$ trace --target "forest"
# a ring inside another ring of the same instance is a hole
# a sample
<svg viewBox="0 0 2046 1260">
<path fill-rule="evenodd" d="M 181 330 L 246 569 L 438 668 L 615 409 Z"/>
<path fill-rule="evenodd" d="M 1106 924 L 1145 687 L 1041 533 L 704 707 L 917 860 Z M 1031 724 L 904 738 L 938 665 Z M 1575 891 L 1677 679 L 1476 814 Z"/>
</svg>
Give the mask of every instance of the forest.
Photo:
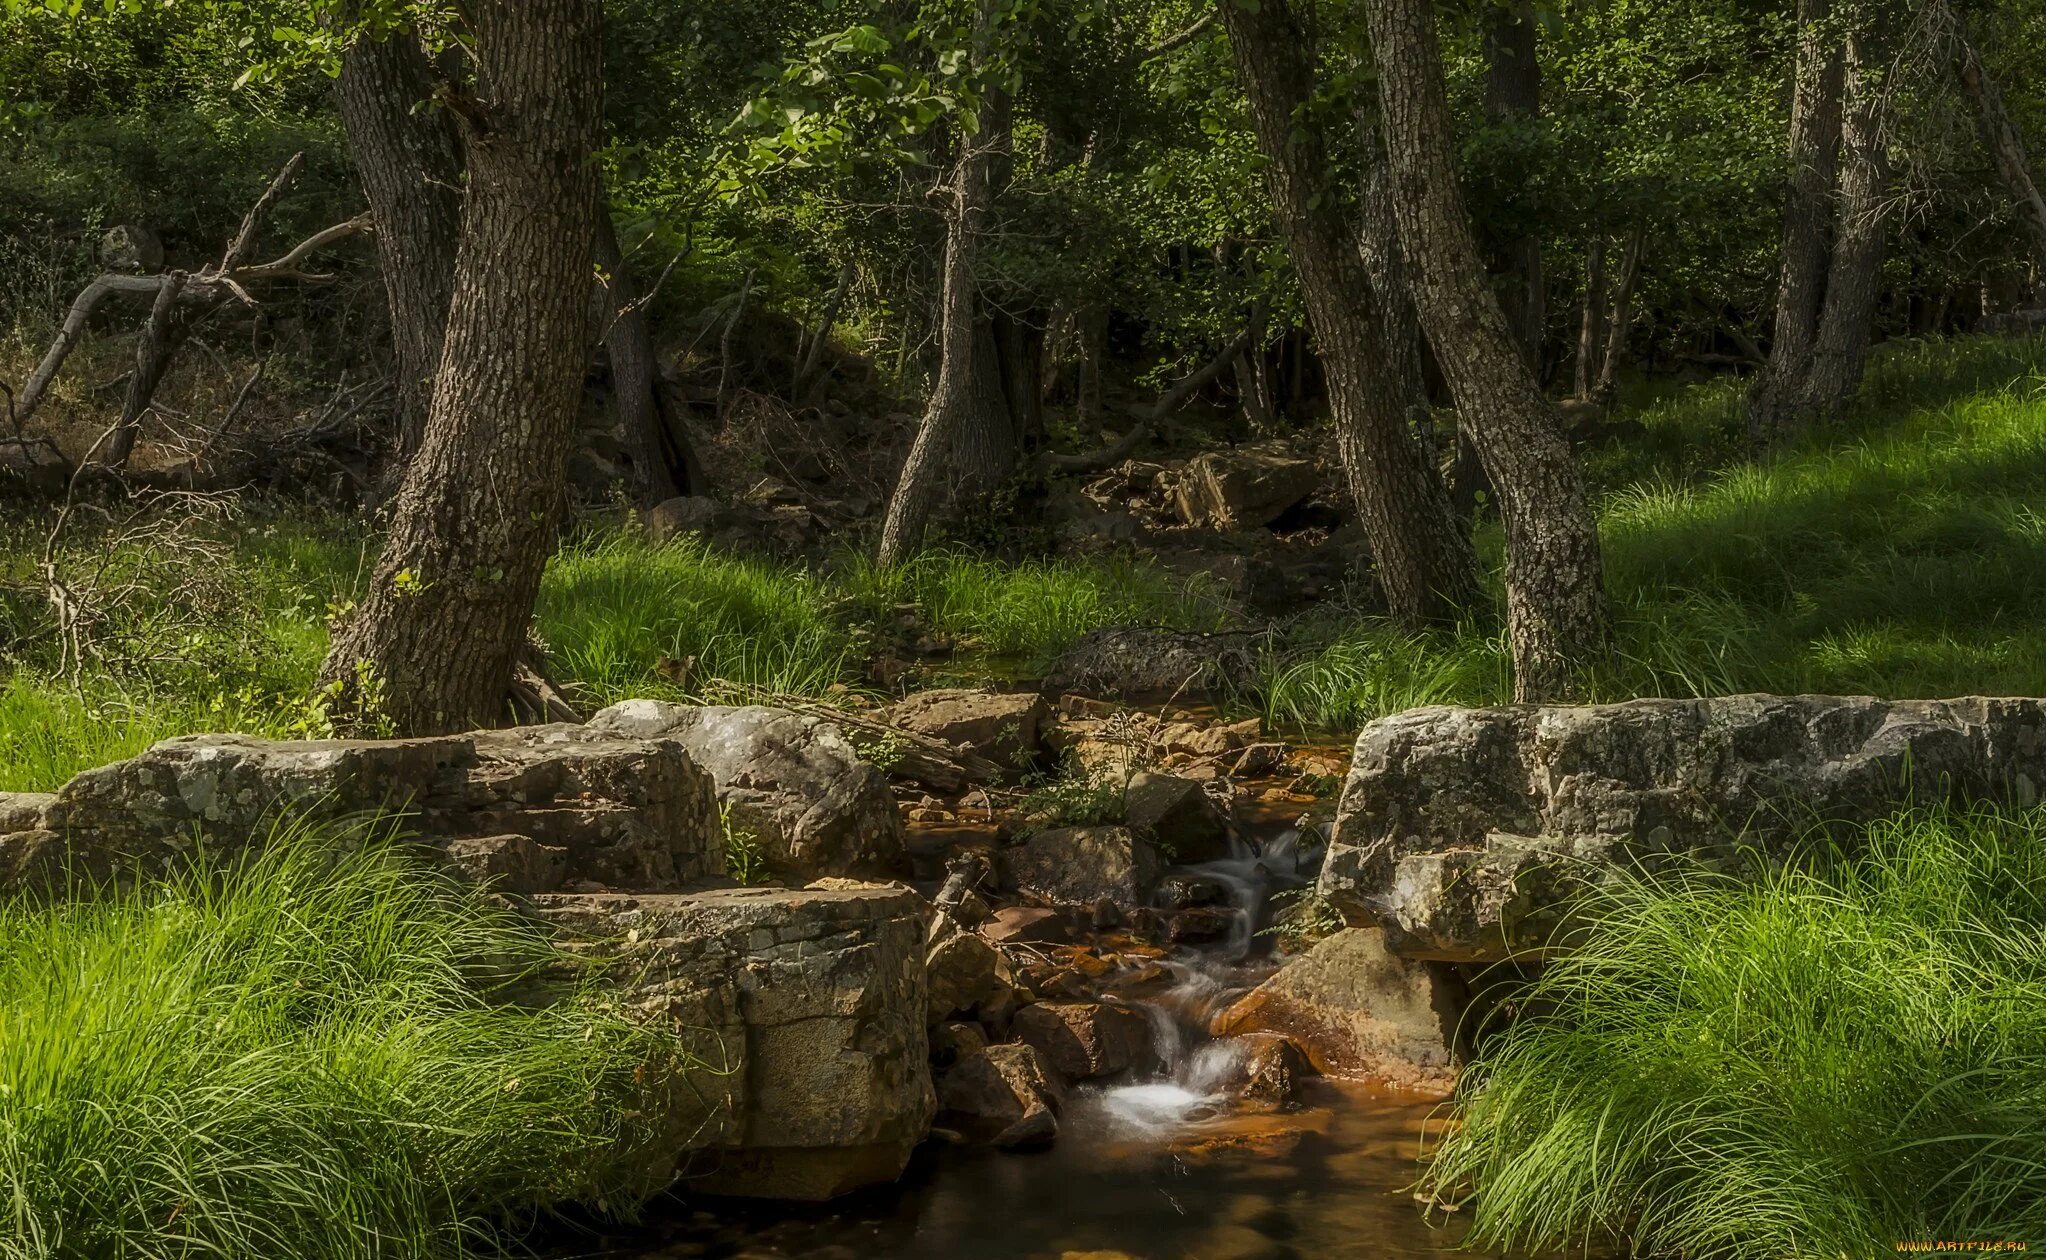
<svg viewBox="0 0 2046 1260">
<path fill-rule="evenodd" d="M 427 1257 L 1132 1260 L 1562 1254 L 1789 1260 L 2046 1247 L 2046 92 L 2046 2 L 2022 0 L 0 0 L 0 1260 Z"/>
</svg>

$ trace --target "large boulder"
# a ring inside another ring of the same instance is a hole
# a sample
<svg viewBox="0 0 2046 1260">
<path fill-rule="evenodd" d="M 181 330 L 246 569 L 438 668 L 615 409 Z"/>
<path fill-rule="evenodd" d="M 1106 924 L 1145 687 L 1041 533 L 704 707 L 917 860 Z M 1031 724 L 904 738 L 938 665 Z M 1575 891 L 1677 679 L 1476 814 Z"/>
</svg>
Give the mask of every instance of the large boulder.
<svg viewBox="0 0 2046 1260">
<path fill-rule="evenodd" d="M 1377 928 L 1349 928 L 1323 939 L 1218 1015 L 1210 1028 L 1215 1035 L 1275 1033 L 1293 1041 L 1321 1073 L 1439 1089 L 1453 1082 L 1457 1025 L 1467 1002 L 1463 985 L 1444 966 L 1401 958 L 1389 953 Z"/>
<path fill-rule="evenodd" d="M 939 1118 L 969 1139 L 1008 1148 L 1040 1146 L 1053 1140 L 1057 1133 L 1057 1115 L 1065 1102 L 1063 1084 L 1040 1052 L 1028 1044 L 1012 1043 L 988 1046 L 962 1055 L 939 1084 Z"/>
<path fill-rule="evenodd" d="M 689 1189 L 713 1193 L 816 1201 L 895 1179 L 929 1129 L 935 1103 L 928 1063 L 927 1006 L 922 944 L 924 903 L 907 889 L 834 880 L 808 890 L 736 889 L 683 895 L 557 894 L 535 899 L 537 912 L 606 961 L 633 1012 L 682 1038 L 703 1065 L 675 1091 L 686 1101 L 677 1128 L 679 1171 Z"/>
<path fill-rule="evenodd" d="M 1646 700 L 1583 707 L 1423 708 L 1371 723 L 1359 735 L 1319 888 L 1352 923 L 1382 926 L 1389 949 L 1407 957 L 1481 963 L 1549 953 L 1570 941 L 1569 905 L 1587 884 L 1615 871 L 1698 861 L 1726 869 L 1786 855 L 1818 825 L 1851 826 L 1891 812 L 1905 799 L 1995 799 L 2030 805 L 2046 780 L 2046 700 L 2015 698 L 1887 701 L 1864 697 L 1746 695 L 1714 699 Z"/>
<path fill-rule="evenodd" d="M 1229 820 L 1200 783 L 1190 779 L 1141 770 L 1129 778 L 1124 791 L 1124 825 L 1134 834 L 1152 842 L 1159 851 L 1179 863 L 1205 862 L 1229 856 Z"/>
<path fill-rule="evenodd" d="M 1127 918 L 1147 907 L 1161 871 L 1158 856 L 1151 845 L 1120 826 L 1080 826 L 1041 831 L 999 855 L 998 866 L 1005 885 L 1026 900 L 1054 908 L 1090 911 L 1105 904 Z"/>
<path fill-rule="evenodd" d="M 973 752 L 1015 772 L 1035 766 L 1043 749 L 1043 727 L 1052 715 L 1049 704 L 1037 693 L 1004 693 L 967 689 L 940 689 L 915 693 L 894 705 L 885 716 L 888 724 Z"/>
<path fill-rule="evenodd" d="M 1192 700 L 1217 697 L 1255 673 L 1255 636 L 1246 632 L 1206 634 L 1151 628 L 1120 627 L 1091 631 L 1052 664 L 1041 687 L 1048 696 L 1067 693 L 1144 702 L 1173 699 Z"/>
<path fill-rule="evenodd" d="M 1211 451 L 1195 457 L 1170 477 L 1170 492 L 1177 516 L 1187 524 L 1225 529 L 1265 526 L 1313 493 L 1320 481 L 1311 461 L 1280 448 L 1267 446 Z"/>
<path fill-rule="evenodd" d="M 63 839 L 42 849 L 40 877 L 54 877 L 60 865 L 88 876 L 161 871 L 192 850 L 200 834 L 216 856 L 265 840 L 284 812 L 346 816 L 380 812 L 402 818 L 427 840 L 449 848 L 457 864 L 479 862 L 489 870 L 538 872 L 508 891 L 531 892 L 566 886 L 672 889 L 723 872 L 724 853 L 711 781 L 679 742 L 558 724 L 409 740 L 276 741 L 232 735 L 197 735 L 166 740 L 129 759 L 83 772 L 64 785 L 41 810 L 42 829 Z"/>
<path fill-rule="evenodd" d="M 908 870 L 904 828 L 884 771 L 864 760 L 838 725 L 817 717 L 767 706 L 703 707 L 648 700 L 628 700 L 603 709 L 587 724 L 593 730 L 677 740 L 711 777 L 733 827 L 753 834 L 769 870 L 783 878 L 800 881 L 827 875 L 891 875 Z"/>
<path fill-rule="evenodd" d="M 1136 1008 L 1116 1002 L 1050 1002 L 1026 1006 L 1016 1012 L 1012 1022 L 1013 1039 L 1035 1047 L 1064 1078 L 1076 1081 L 1148 1071 L 1158 1066 L 1151 1021 Z"/>
</svg>

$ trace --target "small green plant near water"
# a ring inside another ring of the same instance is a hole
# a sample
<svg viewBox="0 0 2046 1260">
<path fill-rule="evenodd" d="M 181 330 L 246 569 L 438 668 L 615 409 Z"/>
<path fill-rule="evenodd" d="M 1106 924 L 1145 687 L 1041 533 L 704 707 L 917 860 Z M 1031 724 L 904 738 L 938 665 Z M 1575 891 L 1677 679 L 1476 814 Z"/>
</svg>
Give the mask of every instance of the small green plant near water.
<svg viewBox="0 0 2046 1260">
<path fill-rule="evenodd" d="M 1752 882 L 1703 874 L 1624 880 L 1588 902 L 1588 937 L 1533 984 L 1525 1017 L 1492 1040 L 1462 1081 L 1452 1124 L 1427 1171 L 1426 1188 L 1443 1201 L 1470 1196 L 1474 1243 L 1535 1249 L 1600 1248 L 1622 1239 L 1639 1253 L 1733 1260 L 1818 1260 L 1894 1254 L 1902 1243 L 1941 1240 L 1988 1244 L 2046 1239 L 2046 811 L 1943 810 L 1877 822 L 1844 851 L 1828 847 Z"/>
<path fill-rule="evenodd" d="M 1076 761 L 1069 761 L 1058 773 L 1041 777 L 1029 784 L 1022 805 L 1022 813 L 1039 829 L 1121 823 L 1125 815 L 1127 779 L 1091 772 Z"/>
<path fill-rule="evenodd" d="M 1276 893 L 1271 899 L 1273 907 L 1273 923 L 1260 932 L 1271 937 L 1287 952 L 1300 952 L 1318 941 L 1344 928 L 1345 922 L 1333 904 L 1313 886 Z"/>
<path fill-rule="evenodd" d="M 719 816 L 727 874 L 742 885 L 750 885 L 764 881 L 768 875 L 764 851 L 756 834 L 750 829 L 736 823 L 729 804 L 721 802 L 719 806 Z"/>
<path fill-rule="evenodd" d="M 428 867 L 376 827 L 282 826 L 259 854 L 200 861 L 167 880 L 50 903 L 21 894 L 0 902 L 0 1259 L 29 1260 L 171 1255 L 342 1260 L 494 1254 L 535 1212 L 569 1200 L 623 1211 L 652 1189 L 664 1116 L 657 1085 L 678 1065 L 671 1040 L 609 1008 L 597 987 L 536 925 Z"/>
</svg>

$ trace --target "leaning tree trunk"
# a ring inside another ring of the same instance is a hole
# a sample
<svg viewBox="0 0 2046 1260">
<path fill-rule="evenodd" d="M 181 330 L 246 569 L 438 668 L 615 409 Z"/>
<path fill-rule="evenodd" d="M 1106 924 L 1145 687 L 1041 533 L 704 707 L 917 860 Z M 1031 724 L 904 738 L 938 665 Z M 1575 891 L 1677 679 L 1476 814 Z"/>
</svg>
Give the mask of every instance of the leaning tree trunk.
<svg viewBox="0 0 2046 1260">
<path fill-rule="evenodd" d="M 1797 425 L 1837 417 L 1858 390 L 1867 361 L 1880 290 L 1887 224 L 1887 166 L 1883 83 L 1865 35 L 1855 33 L 1846 40 L 1846 97 L 1836 230 L 1818 329 L 1790 422 Z"/>
<path fill-rule="evenodd" d="M 1597 531 L 1581 471 L 1491 289 L 1460 191 L 1434 15 L 1430 0 L 1367 0 L 1365 11 L 1373 47 L 1400 234 L 1415 280 L 1415 295 L 1428 339 L 1494 487 L 1505 535 L 1508 631 L 1515 671 L 1515 698 L 1524 702 L 1570 699 L 1583 695 L 1586 670 L 1607 652 L 1611 632 Z"/>
<path fill-rule="evenodd" d="M 1633 302 L 1639 278 L 1645 241 L 1645 231 L 1638 227 L 1630 232 L 1621 258 L 1620 269 L 1612 290 L 1611 308 L 1606 318 L 1606 338 L 1591 397 L 1602 405 L 1609 407 L 1617 393 L 1619 369 L 1625 356 L 1633 319 Z"/>
<path fill-rule="evenodd" d="M 1390 612 L 1411 626 L 1444 619 L 1477 601 L 1476 563 L 1469 541 L 1456 525 L 1442 481 L 1413 434 L 1386 355 L 1387 335 L 1358 244 L 1358 230 L 1342 221 L 1328 176 L 1331 165 L 1319 135 L 1296 118 L 1312 95 L 1311 52 L 1286 0 L 1226 0 L 1223 10 L 1265 165 L 1268 190 L 1300 287 L 1327 379 L 1338 447 Z"/>
<path fill-rule="evenodd" d="M 661 380 L 650 322 L 619 246 L 608 209 L 601 206 L 595 216 L 594 257 L 598 270 L 599 330 L 610 370 L 612 399 L 634 464 L 641 506 L 650 507 L 678 495 L 702 493 L 704 480 L 686 429 L 667 396 Z"/>
<path fill-rule="evenodd" d="M 1844 66 L 1828 0 L 1798 0 L 1800 34 L 1795 63 L 1788 156 L 1791 174 L 1782 227 L 1781 266 L 1770 355 L 1747 397 L 1747 423 L 1751 440 L 1762 445 L 1774 440 L 1800 395 L 1810 363 L 1829 264 L 1829 239 L 1841 137 Z"/>
<path fill-rule="evenodd" d="M 322 672 L 346 725 L 413 735 L 454 731 L 501 720 L 558 522 L 565 469 L 586 360 L 597 180 L 593 154 L 600 136 L 601 7 L 597 0 L 475 0 L 468 8 L 475 63 L 474 95 L 458 93 L 450 105 L 464 118 L 468 180 L 447 330 L 421 447 L 405 472 L 384 550 L 358 612 L 337 633 Z"/>
<path fill-rule="evenodd" d="M 439 369 L 461 229 L 462 152 L 449 112 L 432 104 L 436 81 L 415 36 L 401 31 L 380 39 L 360 38 L 344 53 L 335 91 L 337 106 L 375 223 L 380 275 L 385 287 L 393 337 L 399 411 L 395 473 L 420 445 L 428 411 L 432 382 Z"/>
<path fill-rule="evenodd" d="M 2006 109 L 1998 85 L 1988 74 L 1967 32 L 1945 0 L 1932 0 L 1947 28 L 1949 54 L 1957 78 L 1973 110 L 1982 140 L 2017 205 L 2041 284 L 2046 284 L 2046 199 L 2035 180 L 2019 130 Z"/>
<path fill-rule="evenodd" d="M 954 450 L 975 403 L 976 257 L 980 220 L 988 197 L 991 163 L 987 146 L 961 129 L 960 151 L 952 176 L 951 202 L 940 281 L 939 370 L 927 406 L 886 513 L 877 551 L 877 564 L 886 570 L 910 558 L 921 545 L 927 524 L 943 493 Z"/>
</svg>

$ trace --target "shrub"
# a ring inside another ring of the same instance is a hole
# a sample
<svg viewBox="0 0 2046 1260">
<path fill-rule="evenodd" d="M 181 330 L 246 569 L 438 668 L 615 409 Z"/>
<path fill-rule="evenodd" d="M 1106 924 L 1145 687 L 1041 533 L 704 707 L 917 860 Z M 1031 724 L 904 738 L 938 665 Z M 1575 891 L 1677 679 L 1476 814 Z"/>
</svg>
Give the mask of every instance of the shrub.
<svg viewBox="0 0 2046 1260">
<path fill-rule="evenodd" d="M 1473 1241 L 1536 1248 L 1588 1245 L 1625 1235 L 1640 1253 L 1740 1260 L 1796 1260 L 1891 1254 L 1902 1240 L 2037 1240 L 2046 1232 L 2046 810 L 2007 817 L 1984 811 L 1904 816 L 1870 827 L 1853 855 L 1827 848 L 1751 883 L 1701 874 L 1623 881 L 1590 902 L 1588 939 L 1536 981 L 1524 1007 L 1535 1012 L 1497 1036 L 1464 1078 L 1453 1125 L 1426 1174 L 1431 1191 L 1444 1199 L 1474 1189 Z"/>
</svg>

